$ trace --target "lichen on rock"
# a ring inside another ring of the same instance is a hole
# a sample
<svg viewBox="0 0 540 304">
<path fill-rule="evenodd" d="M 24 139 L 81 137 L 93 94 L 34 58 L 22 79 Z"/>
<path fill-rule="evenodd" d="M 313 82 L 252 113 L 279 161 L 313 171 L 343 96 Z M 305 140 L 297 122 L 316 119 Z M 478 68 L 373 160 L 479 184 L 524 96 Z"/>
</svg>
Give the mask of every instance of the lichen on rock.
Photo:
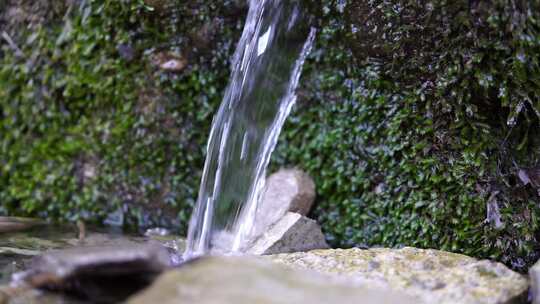
<svg viewBox="0 0 540 304">
<path fill-rule="evenodd" d="M 265 257 L 277 263 L 283 264 L 296 269 L 309 269 L 332 275 L 345 281 L 359 286 L 391 288 L 422 299 L 429 303 L 467 304 L 480 303 L 507 304 L 526 299 L 528 284 L 527 278 L 510 270 L 502 264 L 485 260 L 479 260 L 463 255 L 435 250 L 426 250 L 406 247 L 402 249 L 395 249 L 377 248 L 365 250 L 361 249 L 352 249 L 318 250 L 305 253 L 282 254 Z"/>
</svg>

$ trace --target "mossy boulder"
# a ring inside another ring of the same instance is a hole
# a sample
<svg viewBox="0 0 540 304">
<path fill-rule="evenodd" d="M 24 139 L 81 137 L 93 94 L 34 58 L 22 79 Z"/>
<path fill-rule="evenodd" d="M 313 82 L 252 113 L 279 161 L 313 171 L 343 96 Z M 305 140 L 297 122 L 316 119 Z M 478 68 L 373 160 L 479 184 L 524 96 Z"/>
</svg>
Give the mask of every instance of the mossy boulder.
<svg viewBox="0 0 540 304">
<path fill-rule="evenodd" d="M 295 269 L 307 269 L 326 274 L 330 274 L 347 282 L 370 288 L 389 288 L 422 300 L 428 303 L 472 303 L 476 304 L 485 303 L 522 303 L 527 299 L 528 281 L 523 275 L 513 272 L 501 264 L 489 261 L 482 261 L 462 255 L 434 250 L 424 250 L 413 248 L 394 249 L 378 248 L 366 250 L 358 249 L 340 250 L 320 250 L 304 253 L 282 254 L 266 257 L 277 263 L 287 265 Z"/>
</svg>

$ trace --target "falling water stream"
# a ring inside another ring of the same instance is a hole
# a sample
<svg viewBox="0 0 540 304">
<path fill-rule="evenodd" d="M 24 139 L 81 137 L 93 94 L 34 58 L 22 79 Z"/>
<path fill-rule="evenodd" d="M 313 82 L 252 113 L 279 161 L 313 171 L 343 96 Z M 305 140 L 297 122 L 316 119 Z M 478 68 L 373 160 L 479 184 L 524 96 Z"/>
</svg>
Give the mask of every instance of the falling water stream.
<svg viewBox="0 0 540 304">
<path fill-rule="evenodd" d="M 276 144 L 282 127 L 296 100 L 295 92 L 304 62 L 311 49 L 315 36 L 315 29 L 310 27 L 309 17 L 300 0 L 250 0 L 250 7 L 243 33 L 233 59 L 231 79 L 220 108 L 214 119 L 208 142 L 206 160 L 198 198 L 189 227 L 187 248 L 185 254 L 186 258 L 209 253 L 231 254 L 244 251 L 258 236 L 254 226 L 257 222 L 257 211 L 265 182 L 266 168 Z"/>
</svg>

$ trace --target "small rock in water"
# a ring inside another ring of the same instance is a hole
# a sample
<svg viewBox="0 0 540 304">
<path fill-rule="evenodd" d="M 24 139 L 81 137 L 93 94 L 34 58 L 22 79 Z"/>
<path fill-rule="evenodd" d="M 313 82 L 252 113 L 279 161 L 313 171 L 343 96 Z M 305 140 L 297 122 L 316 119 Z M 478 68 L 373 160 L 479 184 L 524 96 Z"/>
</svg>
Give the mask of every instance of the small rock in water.
<svg viewBox="0 0 540 304">
<path fill-rule="evenodd" d="M 304 303 L 315 304 L 344 303 L 395 304 L 422 303 L 404 294 L 387 290 L 371 289 L 351 286 L 320 274 L 309 271 L 293 270 L 258 259 L 243 257 L 206 257 L 187 264 L 180 268 L 168 272 L 159 277 L 152 286 L 129 299 L 127 304 L 146 304 L 150 303 L 169 304 L 189 303 L 206 304 L 255 304 L 259 303 L 274 304 L 291 304 Z"/>
<path fill-rule="evenodd" d="M 266 231 L 268 227 L 275 223 L 289 211 L 305 215 L 309 214 L 315 199 L 315 184 L 311 177 L 306 173 L 297 169 L 282 169 L 268 177 L 266 181 L 266 188 L 260 205 L 257 212 L 256 235 L 260 235 Z"/>
<path fill-rule="evenodd" d="M 315 221 L 296 213 L 289 212 L 276 223 L 254 243 L 252 247 L 248 249 L 247 253 L 255 255 L 263 255 L 307 251 L 315 249 L 324 249 L 329 247 L 319 225 Z"/>
<path fill-rule="evenodd" d="M 540 261 L 539 261 L 529 270 L 530 282 L 531 288 L 532 304 L 540 304 Z"/>
<path fill-rule="evenodd" d="M 30 263 L 30 270 L 15 276 L 16 283 L 29 286 L 33 288 L 64 292 L 71 295 L 101 303 L 115 303 L 124 299 L 151 283 L 156 276 L 169 267 L 170 263 L 168 252 L 165 248 L 157 244 L 148 244 L 135 246 L 115 247 L 88 247 L 59 251 L 52 251 L 36 258 Z"/>
</svg>

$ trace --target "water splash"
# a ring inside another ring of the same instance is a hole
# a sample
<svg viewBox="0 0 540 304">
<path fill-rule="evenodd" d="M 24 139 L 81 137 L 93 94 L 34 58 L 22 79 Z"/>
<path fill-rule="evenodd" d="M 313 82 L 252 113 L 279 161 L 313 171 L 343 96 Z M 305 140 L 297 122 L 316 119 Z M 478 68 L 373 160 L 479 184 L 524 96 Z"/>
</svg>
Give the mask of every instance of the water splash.
<svg viewBox="0 0 540 304">
<path fill-rule="evenodd" d="M 186 258 L 211 252 L 228 254 L 243 251 L 256 237 L 253 227 L 256 222 L 256 213 L 265 182 L 266 168 L 276 144 L 282 127 L 296 100 L 295 92 L 304 62 L 311 49 L 315 36 L 315 30 L 309 26 L 308 16 L 302 8 L 301 1 L 289 0 L 250 0 L 250 7 L 244 30 L 233 59 L 231 79 L 220 108 L 214 119 L 207 147 L 207 155 L 197 203 L 189 227 L 187 248 L 185 254 Z"/>
</svg>

